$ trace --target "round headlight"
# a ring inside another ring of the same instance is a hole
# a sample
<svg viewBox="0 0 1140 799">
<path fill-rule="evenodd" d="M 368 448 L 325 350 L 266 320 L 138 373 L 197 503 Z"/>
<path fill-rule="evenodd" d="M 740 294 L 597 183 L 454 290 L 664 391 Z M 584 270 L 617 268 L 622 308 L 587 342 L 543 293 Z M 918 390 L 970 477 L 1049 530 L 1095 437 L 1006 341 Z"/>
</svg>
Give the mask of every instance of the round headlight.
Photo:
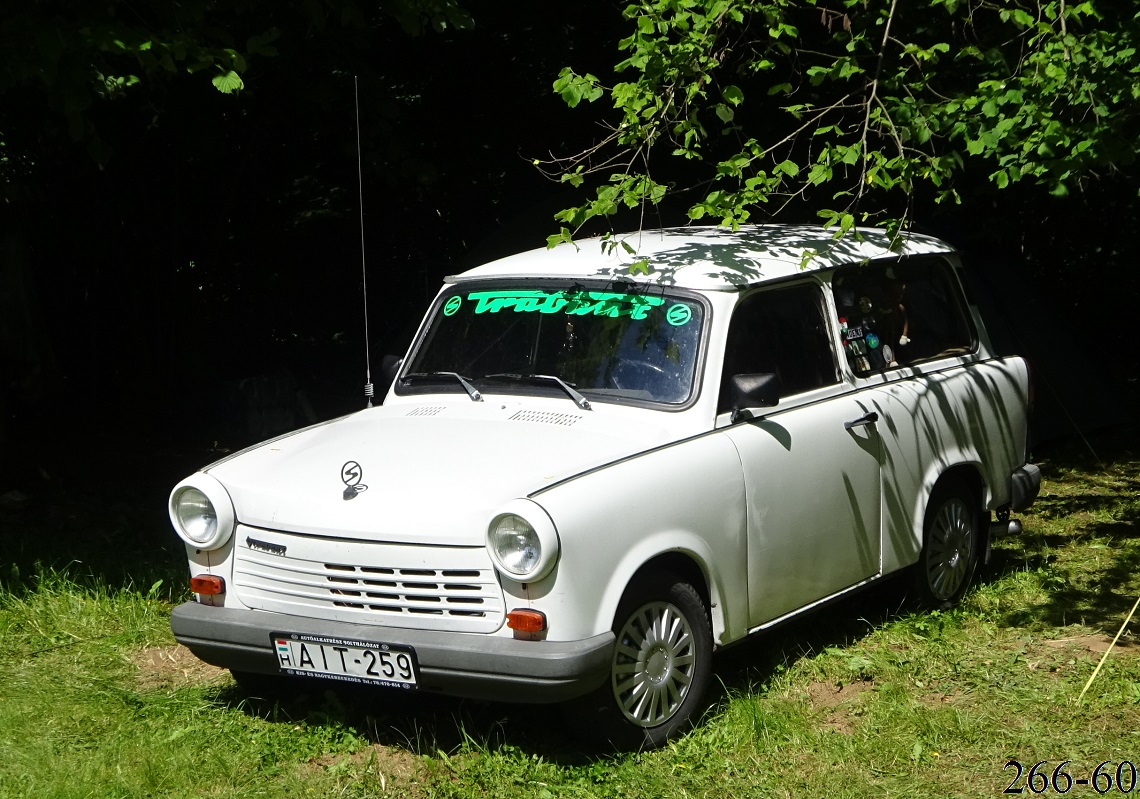
<svg viewBox="0 0 1140 799">
<path fill-rule="evenodd" d="M 493 518 L 488 528 L 487 537 L 488 550 L 496 566 L 505 576 L 520 582 L 536 581 L 548 575 L 558 558 L 560 547 L 558 535 L 553 523 L 543 508 L 531 500 L 518 499 L 508 503 Z"/>
<path fill-rule="evenodd" d="M 176 495 L 173 505 L 173 509 L 178 525 L 188 539 L 197 544 L 205 543 L 215 535 L 218 527 L 217 515 L 211 501 L 197 488 L 185 488 Z"/>
<path fill-rule="evenodd" d="M 217 549 L 228 541 L 235 527 L 235 518 L 231 500 L 224 487 L 214 478 L 206 474 L 198 473 L 178 484 L 171 493 L 169 505 L 169 515 L 175 530 L 185 542 L 199 549 Z"/>
<path fill-rule="evenodd" d="M 521 576 L 530 573 L 541 559 L 542 546 L 538 536 L 533 527 L 522 517 L 512 514 L 505 514 L 496 518 L 489 532 L 489 541 L 496 560 L 509 574 Z"/>
</svg>

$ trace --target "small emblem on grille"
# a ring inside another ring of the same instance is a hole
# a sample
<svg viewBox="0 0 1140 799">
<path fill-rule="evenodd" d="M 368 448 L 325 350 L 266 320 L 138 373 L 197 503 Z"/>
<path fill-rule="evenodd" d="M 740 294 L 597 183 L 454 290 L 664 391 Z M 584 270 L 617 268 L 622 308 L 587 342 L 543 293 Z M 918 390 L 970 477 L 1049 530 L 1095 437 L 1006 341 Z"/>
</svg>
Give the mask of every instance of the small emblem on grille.
<svg viewBox="0 0 1140 799">
<path fill-rule="evenodd" d="M 346 487 L 343 493 L 343 499 L 348 500 L 355 498 L 361 492 L 367 490 L 368 486 L 362 483 L 363 470 L 359 463 L 355 461 L 348 461 L 341 467 L 341 478 Z"/>
<path fill-rule="evenodd" d="M 285 556 L 287 549 L 285 546 L 266 542 L 247 537 L 246 542 L 249 549 L 255 551 L 261 552 L 278 556 Z"/>
</svg>

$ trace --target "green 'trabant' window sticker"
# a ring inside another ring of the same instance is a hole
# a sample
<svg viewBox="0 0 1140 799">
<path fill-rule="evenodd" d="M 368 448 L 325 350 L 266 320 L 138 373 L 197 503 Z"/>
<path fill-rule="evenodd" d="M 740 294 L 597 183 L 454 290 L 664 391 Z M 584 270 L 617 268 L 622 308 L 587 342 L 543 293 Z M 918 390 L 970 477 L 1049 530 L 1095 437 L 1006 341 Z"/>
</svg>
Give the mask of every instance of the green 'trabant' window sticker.
<svg viewBox="0 0 1140 799">
<path fill-rule="evenodd" d="M 563 313 L 571 315 L 589 315 L 615 317 L 628 316 L 636 320 L 644 319 L 651 309 L 664 304 L 664 298 L 620 293 L 576 291 L 551 293 L 534 290 L 517 290 L 513 291 L 482 291 L 468 293 L 467 299 L 476 303 L 474 314 L 509 312 L 528 313 L 536 312 L 548 314 Z M 453 297 L 444 305 L 444 313 L 449 316 L 455 313 L 461 304 L 458 297 Z"/>
</svg>

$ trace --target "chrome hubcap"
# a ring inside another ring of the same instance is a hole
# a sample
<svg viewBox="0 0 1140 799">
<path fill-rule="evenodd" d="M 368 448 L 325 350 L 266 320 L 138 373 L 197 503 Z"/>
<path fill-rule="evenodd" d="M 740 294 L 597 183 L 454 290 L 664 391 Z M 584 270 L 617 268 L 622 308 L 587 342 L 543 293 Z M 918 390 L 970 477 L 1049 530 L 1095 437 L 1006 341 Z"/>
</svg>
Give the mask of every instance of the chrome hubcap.
<svg viewBox="0 0 1140 799">
<path fill-rule="evenodd" d="M 689 690 L 695 663 L 693 634 L 688 622 L 675 606 L 667 602 L 654 602 L 641 607 L 629 619 L 619 633 L 612 666 L 612 686 L 615 699 L 627 719 L 641 727 L 651 727 L 664 723 L 678 711 Z"/>
<path fill-rule="evenodd" d="M 936 598 L 943 600 L 950 600 L 961 587 L 968 576 L 967 571 L 974 546 L 975 529 L 971 512 L 967 504 L 959 498 L 951 498 L 940 507 L 929 530 L 928 554 L 926 564 L 928 585 Z"/>
</svg>

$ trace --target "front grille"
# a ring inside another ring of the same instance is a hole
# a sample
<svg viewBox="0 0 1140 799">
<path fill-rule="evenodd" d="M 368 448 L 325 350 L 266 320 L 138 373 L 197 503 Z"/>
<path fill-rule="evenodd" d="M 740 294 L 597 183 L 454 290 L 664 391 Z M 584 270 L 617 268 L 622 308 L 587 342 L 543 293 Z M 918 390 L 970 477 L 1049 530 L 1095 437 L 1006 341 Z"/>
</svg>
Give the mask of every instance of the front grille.
<svg viewBox="0 0 1140 799">
<path fill-rule="evenodd" d="M 504 597 L 484 547 L 435 547 L 349 541 L 240 527 L 235 548 L 234 587 L 240 600 L 249 607 L 341 621 L 486 633 L 498 629 L 505 620 Z"/>
<path fill-rule="evenodd" d="M 479 581 L 482 576 L 478 570 L 459 570 L 405 569 L 360 567 L 344 564 L 325 564 L 325 568 L 333 573 L 326 578 L 334 587 L 329 589 L 338 607 L 351 607 L 383 612 L 456 616 L 482 618 L 487 614 L 487 599 L 481 595 L 482 586 Z"/>
</svg>

